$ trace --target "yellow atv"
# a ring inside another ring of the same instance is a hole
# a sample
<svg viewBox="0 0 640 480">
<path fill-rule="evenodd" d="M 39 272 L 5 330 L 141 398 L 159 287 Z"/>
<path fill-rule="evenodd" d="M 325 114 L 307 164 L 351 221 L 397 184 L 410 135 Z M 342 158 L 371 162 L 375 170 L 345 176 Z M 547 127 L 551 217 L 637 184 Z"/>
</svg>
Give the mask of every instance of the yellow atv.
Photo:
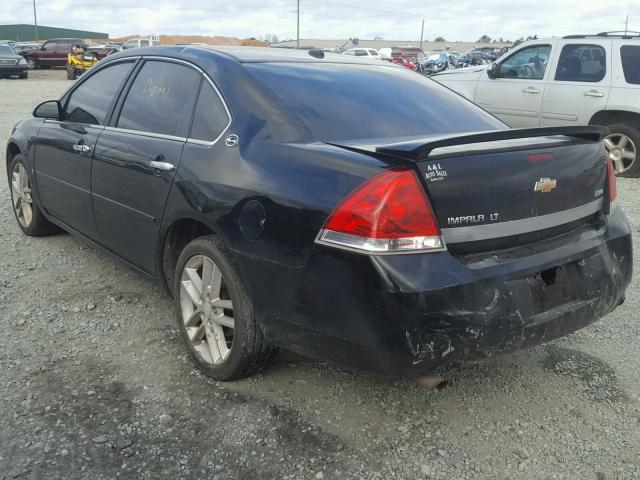
<svg viewBox="0 0 640 480">
<path fill-rule="evenodd" d="M 72 47 L 68 54 L 66 68 L 68 80 L 74 80 L 83 73 L 89 69 L 98 62 L 98 58 L 97 54 L 87 51 L 85 47 L 80 45 L 77 45 Z"/>
</svg>

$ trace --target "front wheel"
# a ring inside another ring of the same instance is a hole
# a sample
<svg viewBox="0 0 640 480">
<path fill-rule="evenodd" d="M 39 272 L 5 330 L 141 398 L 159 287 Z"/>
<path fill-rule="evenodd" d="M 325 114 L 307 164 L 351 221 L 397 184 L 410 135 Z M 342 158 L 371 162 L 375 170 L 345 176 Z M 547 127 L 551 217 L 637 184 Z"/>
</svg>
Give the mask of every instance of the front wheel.
<svg viewBox="0 0 640 480">
<path fill-rule="evenodd" d="M 66 72 L 67 70 L 67 79 L 70 80 L 75 80 L 77 77 L 76 71 L 73 65 L 67 65 Z"/>
<path fill-rule="evenodd" d="M 32 70 L 38 68 L 38 63 L 37 59 L 33 58 L 27 58 L 27 64 L 28 68 Z"/>
<path fill-rule="evenodd" d="M 640 177 L 640 162 L 638 159 L 638 148 L 640 148 L 640 130 L 626 124 L 612 124 L 608 126 L 611 132 L 603 141 L 609 153 L 616 175 L 622 177 L 630 177 L 635 178 Z"/>
<path fill-rule="evenodd" d="M 216 236 L 204 236 L 194 240 L 187 245 L 178 259 L 174 284 L 174 294 L 178 312 L 178 326 L 194 364 L 209 377 L 223 381 L 234 380 L 255 374 L 271 364 L 278 350 L 266 343 L 261 330 L 256 322 L 253 306 L 239 273 L 223 243 Z"/>
<path fill-rule="evenodd" d="M 11 197 L 14 213 L 20 227 L 25 234 L 31 236 L 45 236 L 57 232 L 57 227 L 47 220 L 42 212 L 33 200 L 30 180 L 28 174 L 25 159 L 22 155 L 18 154 L 13 159 L 10 165 L 10 183 Z"/>
</svg>

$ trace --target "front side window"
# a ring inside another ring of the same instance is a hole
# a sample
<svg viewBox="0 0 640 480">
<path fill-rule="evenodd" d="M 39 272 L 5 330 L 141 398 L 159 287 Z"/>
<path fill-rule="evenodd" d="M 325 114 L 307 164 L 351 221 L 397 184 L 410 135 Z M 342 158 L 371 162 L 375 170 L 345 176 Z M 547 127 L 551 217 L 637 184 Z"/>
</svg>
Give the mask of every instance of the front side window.
<svg viewBox="0 0 640 480">
<path fill-rule="evenodd" d="M 525 48 L 515 53 L 499 64 L 498 78 L 512 78 L 536 80 L 543 80 L 551 49 L 551 45 L 539 45 Z"/>
<path fill-rule="evenodd" d="M 216 140 L 230 122 L 225 108 L 220 97 L 208 81 L 204 81 L 202 85 L 196 106 L 190 138 L 210 142 Z"/>
<path fill-rule="evenodd" d="M 170 62 L 156 61 L 148 61 L 144 65 L 131 86 L 124 103 L 118 122 L 117 127 L 126 129 L 173 136 L 186 137 L 188 130 L 196 94 L 201 80 L 201 75 L 193 69 L 186 66 Z"/>
<path fill-rule="evenodd" d="M 630 84 L 640 85 L 640 45 L 626 45 L 621 47 L 620 51 L 623 70 L 625 81 Z"/>
<path fill-rule="evenodd" d="M 46 42 L 43 46 L 43 50 L 56 50 L 58 46 L 58 43 L 53 41 L 51 42 Z"/>
<path fill-rule="evenodd" d="M 377 51 L 373 50 L 369 50 L 369 54 L 372 56 L 377 56 L 380 54 Z"/>
<path fill-rule="evenodd" d="M 366 50 L 356 50 L 355 53 L 356 56 L 367 56 L 367 54 Z"/>
<path fill-rule="evenodd" d="M 562 48 L 555 76 L 555 81 L 595 82 L 599 82 L 605 77 L 606 71 L 606 54 L 604 48 L 598 45 L 590 44 L 568 44 Z"/>
<path fill-rule="evenodd" d="M 63 120 L 72 122 L 96 125 L 105 125 L 108 113 L 118 91 L 133 67 L 133 62 L 122 62 L 104 68 L 94 74 L 79 85 L 71 94 L 67 101 L 63 114 Z"/>
<path fill-rule="evenodd" d="M 140 42 L 140 46 L 142 47 L 146 47 L 149 46 L 149 41 L 147 40 L 141 40 Z"/>
</svg>

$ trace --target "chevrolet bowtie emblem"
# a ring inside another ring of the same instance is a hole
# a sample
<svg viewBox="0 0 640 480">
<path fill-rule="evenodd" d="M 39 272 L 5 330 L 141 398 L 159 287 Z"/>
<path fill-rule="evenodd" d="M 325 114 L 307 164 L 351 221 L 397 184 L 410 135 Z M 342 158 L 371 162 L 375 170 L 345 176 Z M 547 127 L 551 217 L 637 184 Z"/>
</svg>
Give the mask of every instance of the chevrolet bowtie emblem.
<svg viewBox="0 0 640 480">
<path fill-rule="evenodd" d="M 557 182 L 555 179 L 547 178 L 541 178 L 538 182 L 537 180 L 534 187 L 534 191 L 537 192 L 547 193 L 556 188 Z"/>
</svg>

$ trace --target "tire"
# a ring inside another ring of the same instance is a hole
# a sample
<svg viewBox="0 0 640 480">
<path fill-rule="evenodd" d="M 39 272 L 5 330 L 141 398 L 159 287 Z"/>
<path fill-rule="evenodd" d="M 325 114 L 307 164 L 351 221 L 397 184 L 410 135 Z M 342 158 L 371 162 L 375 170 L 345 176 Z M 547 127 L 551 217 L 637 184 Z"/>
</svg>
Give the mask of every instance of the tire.
<svg viewBox="0 0 640 480">
<path fill-rule="evenodd" d="M 21 229 L 26 235 L 37 237 L 50 235 L 58 231 L 57 227 L 46 219 L 44 215 L 38 206 L 33 200 L 31 193 L 31 183 L 29 177 L 25 159 L 23 155 L 17 154 L 10 163 L 8 174 L 12 205 L 15 217 Z M 20 194 L 20 198 L 16 197 Z"/>
<path fill-rule="evenodd" d="M 238 270 L 222 242 L 216 236 L 210 235 L 197 238 L 189 243 L 181 253 L 177 263 L 173 289 L 177 310 L 178 327 L 189 352 L 192 362 L 206 375 L 216 380 L 223 381 L 235 380 L 255 374 L 272 364 L 278 350 L 265 342 L 261 329 L 257 325 L 253 305 Z M 211 286 L 198 288 L 198 283 Z"/>
<path fill-rule="evenodd" d="M 34 70 L 38 68 L 39 67 L 39 63 L 37 59 L 31 57 L 26 59 L 27 63 L 29 69 Z"/>
<path fill-rule="evenodd" d="M 25 74 L 20 74 L 19 77 L 21 79 L 27 79 L 28 77 L 28 73 L 23 73 Z"/>
<path fill-rule="evenodd" d="M 66 69 L 67 75 L 67 79 L 70 80 L 75 80 L 77 77 L 75 68 L 71 65 L 67 65 Z"/>
<path fill-rule="evenodd" d="M 618 123 L 607 125 L 612 133 L 605 138 L 605 145 L 613 162 L 616 176 L 623 177 L 637 178 L 640 177 L 640 130 L 627 124 Z M 632 152 L 634 158 L 629 158 Z M 622 140 L 626 138 L 626 143 Z M 624 144 L 624 148 L 619 148 Z"/>
</svg>

